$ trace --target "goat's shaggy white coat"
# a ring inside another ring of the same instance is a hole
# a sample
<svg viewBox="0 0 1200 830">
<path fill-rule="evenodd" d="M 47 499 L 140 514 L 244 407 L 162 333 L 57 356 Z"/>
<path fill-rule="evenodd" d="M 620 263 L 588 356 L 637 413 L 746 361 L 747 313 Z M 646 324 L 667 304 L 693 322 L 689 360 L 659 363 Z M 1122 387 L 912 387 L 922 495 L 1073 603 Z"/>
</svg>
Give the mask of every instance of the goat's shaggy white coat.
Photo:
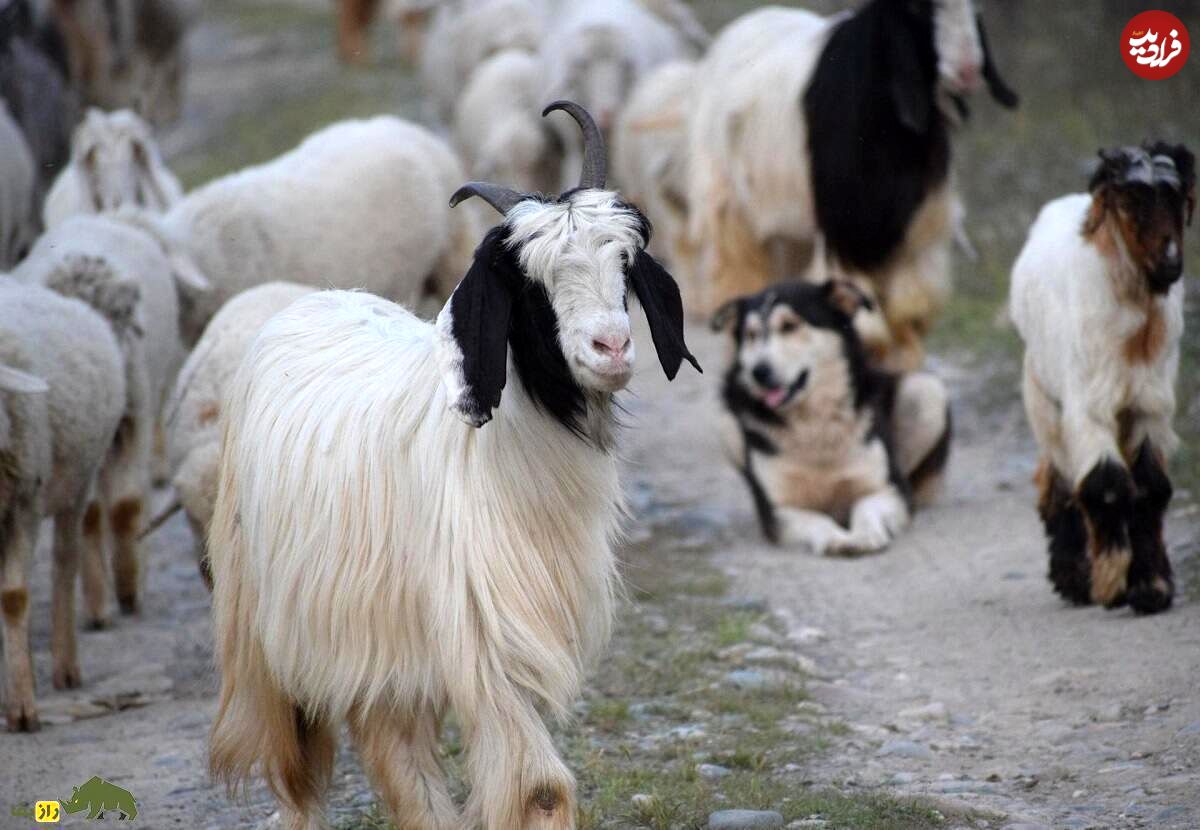
<svg viewBox="0 0 1200 830">
<path fill-rule="evenodd" d="M 1145 438 L 1169 456 L 1179 444 L 1171 424 L 1176 404 L 1174 385 L 1178 371 L 1183 320 L 1184 283 L 1180 280 L 1163 297 L 1143 297 L 1144 303 L 1133 303 L 1113 286 L 1137 287 L 1143 280 L 1118 234 L 1112 234 L 1120 261 L 1111 260 L 1080 233 L 1093 200 L 1089 194 L 1074 194 L 1051 201 L 1040 212 L 1012 272 L 1010 313 L 1025 343 L 1025 388 L 1032 401 L 1031 422 L 1045 453 L 1072 485 L 1077 485 L 1100 459 L 1129 457 Z M 1130 362 L 1124 355 L 1127 341 L 1146 324 L 1150 313 L 1161 314 L 1165 329 L 1163 348 L 1147 362 Z M 1118 443 L 1118 419 L 1124 414 L 1131 416 L 1124 447 Z"/>
<path fill-rule="evenodd" d="M 59 174 L 48 194 L 43 209 L 43 218 L 46 228 L 53 228 L 70 215 L 108 212 L 124 207 L 139 207 L 156 212 L 164 212 L 181 200 L 183 192 L 179 181 L 164 163 L 149 126 L 137 115 L 127 110 L 108 113 L 91 108 L 73 134 L 70 164 Z"/>
<path fill-rule="evenodd" d="M 465 177 L 458 160 L 445 142 L 422 128 L 392 116 L 340 122 L 309 136 L 298 147 L 272 161 L 231 174 L 192 191 L 160 220 L 164 236 L 189 254 L 212 285 L 211 291 L 187 299 L 184 340 L 195 343 L 204 325 L 232 295 L 277 276 L 320 287 L 361 288 L 406 304 L 416 303 L 428 288 L 444 299 L 467 266 L 480 232 L 473 211 L 447 211 L 443 205 Z"/>
</svg>

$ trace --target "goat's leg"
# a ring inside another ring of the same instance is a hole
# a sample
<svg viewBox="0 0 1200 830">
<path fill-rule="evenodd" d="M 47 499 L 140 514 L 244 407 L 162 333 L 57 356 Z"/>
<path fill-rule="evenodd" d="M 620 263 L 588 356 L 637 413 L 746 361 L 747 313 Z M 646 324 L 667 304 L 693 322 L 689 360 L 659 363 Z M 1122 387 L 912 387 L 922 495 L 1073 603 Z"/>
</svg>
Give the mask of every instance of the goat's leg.
<svg viewBox="0 0 1200 830">
<path fill-rule="evenodd" d="M 1073 604 L 1084 605 L 1091 603 L 1091 568 L 1087 556 L 1088 536 L 1083 514 L 1076 502 L 1065 479 L 1048 459 L 1042 459 L 1035 477 L 1039 490 L 1038 508 L 1048 540 L 1050 557 L 1049 576 L 1056 592 Z"/>
<path fill-rule="evenodd" d="M 1171 607 L 1174 591 L 1172 571 L 1163 536 L 1163 518 L 1174 491 L 1164 469 L 1161 457 L 1148 440 L 1140 446 L 1131 469 L 1136 491 L 1129 528 L 1132 557 L 1128 578 L 1127 600 L 1132 608 L 1138 613 L 1157 613 Z"/>
<path fill-rule="evenodd" d="M 87 502 L 82 498 L 76 505 L 54 516 L 52 627 L 51 648 L 54 662 L 53 683 L 56 689 L 78 688 L 82 682 L 78 659 L 75 608 L 75 588 L 79 575 L 82 524 Z"/>
<path fill-rule="evenodd" d="M 28 639 L 28 620 L 29 606 L 28 579 L 37 537 L 39 517 L 32 504 L 15 510 L 8 529 L 9 534 L 0 553 L 0 612 L 3 618 L 3 645 L 6 675 L 6 718 L 9 731 L 37 731 L 40 727 L 34 696 L 34 679 Z"/>
<path fill-rule="evenodd" d="M 405 830 L 454 830 L 459 827 L 460 818 L 448 791 L 444 772 L 438 759 L 439 716 L 431 706 L 416 714 L 398 714 L 390 707 L 381 706 L 369 712 L 353 712 L 350 719 L 350 731 L 365 769 L 373 785 L 382 798 L 394 823 Z"/>
<path fill-rule="evenodd" d="M 331 724 L 310 720 L 298 707 L 294 710 L 295 730 L 292 736 L 295 740 L 294 751 L 278 764 L 276 785 L 281 796 L 280 823 L 283 830 L 324 830 L 328 827 L 323 808 L 324 797 L 332 777 L 337 746 L 335 729 Z M 276 746 L 276 750 L 293 748 Z"/>
<path fill-rule="evenodd" d="M 468 827 L 480 826 L 486 830 L 572 830 L 575 826 L 575 780 L 553 746 L 549 733 L 532 703 L 511 692 L 507 707 L 496 701 L 483 711 L 475 712 L 465 730 L 469 747 L 469 769 L 472 781 L 472 790 L 466 809 Z"/>
<path fill-rule="evenodd" d="M 1129 532 L 1129 525 L 1133 507 L 1134 485 L 1127 469 L 1118 461 L 1110 457 L 1101 457 L 1078 484 L 1077 497 L 1084 514 L 1088 535 L 1088 548 L 1091 570 L 1091 600 L 1111 608 L 1124 603 L 1129 566 L 1132 559 Z"/>
<path fill-rule="evenodd" d="M 82 529 L 83 548 L 82 563 L 82 580 L 85 620 L 88 627 L 94 630 L 106 629 L 112 623 L 108 610 L 108 573 L 106 553 L 106 527 L 105 514 L 100 501 L 91 501 L 85 512 Z"/>
</svg>

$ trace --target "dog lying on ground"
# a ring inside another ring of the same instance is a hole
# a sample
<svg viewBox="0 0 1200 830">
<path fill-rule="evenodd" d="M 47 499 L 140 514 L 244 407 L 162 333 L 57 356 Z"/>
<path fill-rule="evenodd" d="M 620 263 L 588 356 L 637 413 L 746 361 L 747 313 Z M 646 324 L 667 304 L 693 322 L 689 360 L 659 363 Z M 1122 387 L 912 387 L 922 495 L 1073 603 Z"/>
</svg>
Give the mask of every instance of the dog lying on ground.
<svg viewBox="0 0 1200 830">
<path fill-rule="evenodd" d="M 723 429 L 727 452 L 749 487 L 764 535 L 774 544 L 802 544 L 818 554 L 857 554 L 882 550 L 909 523 L 912 509 L 929 502 L 938 489 L 949 452 L 951 422 L 946 389 L 934 375 L 921 372 L 894 374 L 872 368 L 851 319 L 861 309 L 871 310 L 872 301 L 851 282 L 832 280 L 823 284 L 793 282 L 777 284 L 758 294 L 734 299 L 714 312 L 712 328 L 731 332 L 735 354 L 722 382 L 722 401 L 729 415 Z"/>
</svg>

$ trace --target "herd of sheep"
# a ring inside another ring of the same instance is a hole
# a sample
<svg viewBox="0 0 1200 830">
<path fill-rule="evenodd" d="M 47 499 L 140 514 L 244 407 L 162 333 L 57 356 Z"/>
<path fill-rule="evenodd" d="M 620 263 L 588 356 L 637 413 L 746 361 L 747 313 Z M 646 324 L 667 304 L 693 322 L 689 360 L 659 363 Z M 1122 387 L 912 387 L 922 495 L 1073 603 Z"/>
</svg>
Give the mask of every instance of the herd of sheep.
<svg viewBox="0 0 1200 830">
<path fill-rule="evenodd" d="M 377 791 L 400 827 L 457 828 L 464 819 L 448 792 L 436 749 L 442 716 L 453 710 L 462 724 L 472 786 L 464 820 L 493 830 L 573 827 L 576 786 L 542 719 L 566 715 L 590 661 L 606 643 L 617 589 L 612 545 L 621 512 L 613 397 L 633 375 L 630 295 L 647 316 L 653 347 L 668 378 L 695 361 L 684 341 L 685 319 L 792 278 L 851 292 L 846 320 L 875 366 L 910 371 L 923 363 L 922 341 L 949 289 L 949 256 L 965 215 L 950 168 L 952 134 L 977 88 L 1014 107 L 971 0 L 927 4 L 877 0 L 833 18 L 780 7 L 748 12 L 712 39 L 681 0 L 445 0 L 405 13 L 431 128 L 388 115 L 327 125 L 281 156 L 184 191 L 162 158 L 151 129 L 178 111 L 183 14 L 173 2 L 0 2 L 0 298 L 0 591 L 9 729 L 38 729 L 28 638 L 28 577 L 43 518 L 53 518 L 53 685 L 79 687 L 74 584 L 82 582 L 86 626 L 110 625 L 110 586 L 123 613 L 139 612 L 144 588 L 143 539 L 159 522 L 148 510 L 155 482 L 169 481 L 195 535 L 199 568 L 212 590 L 221 698 L 212 740 L 212 771 L 232 785 L 261 773 L 281 800 L 285 827 L 320 828 L 339 726 L 347 722 Z M 1162 538 L 1182 303 L 1180 240 L 1194 200 L 1194 159 L 1184 147 L 1159 143 L 1108 154 L 1088 193 L 1042 214 L 1014 274 L 1013 318 L 1027 343 L 1025 398 L 1044 456 L 1040 482 L 1056 588 L 1069 599 L 1163 611 L 1174 591 Z M 342 56 L 358 56 L 370 3 L 342 2 Z M 1090 297 L 1046 275 L 1069 261 L 1092 280 Z M 1071 362 L 1082 349 L 1110 357 L 1103 365 Z"/>
</svg>

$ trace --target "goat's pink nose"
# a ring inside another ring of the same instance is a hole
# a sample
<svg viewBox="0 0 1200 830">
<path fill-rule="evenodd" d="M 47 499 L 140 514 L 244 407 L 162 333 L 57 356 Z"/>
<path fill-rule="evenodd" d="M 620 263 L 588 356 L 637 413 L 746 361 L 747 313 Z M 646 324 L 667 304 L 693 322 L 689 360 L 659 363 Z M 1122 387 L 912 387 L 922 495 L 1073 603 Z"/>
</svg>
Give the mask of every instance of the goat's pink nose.
<svg viewBox="0 0 1200 830">
<path fill-rule="evenodd" d="M 973 62 L 968 62 L 960 65 L 958 73 L 958 80 L 960 85 L 964 91 L 971 92 L 976 90 L 980 84 L 981 78 L 981 71 L 979 65 Z"/>
<path fill-rule="evenodd" d="M 630 344 L 630 337 L 623 335 L 606 335 L 592 339 L 592 346 L 595 351 L 604 356 L 610 358 L 623 358 Z"/>
</svg>

